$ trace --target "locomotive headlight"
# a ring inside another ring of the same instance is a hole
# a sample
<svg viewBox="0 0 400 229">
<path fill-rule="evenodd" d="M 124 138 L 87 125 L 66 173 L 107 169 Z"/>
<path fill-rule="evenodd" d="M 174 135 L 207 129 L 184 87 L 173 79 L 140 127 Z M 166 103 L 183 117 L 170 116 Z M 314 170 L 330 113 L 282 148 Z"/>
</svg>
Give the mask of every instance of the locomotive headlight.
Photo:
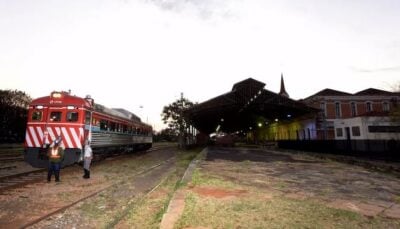
<svg viewBox="0 0 400 229">
<path fill-rule="evenodd" d="M 72 110 L 76 108 L 73 106 L 67 106 L 67 110 Z"/>
<path fill-rule="evenodd" d="M 54 98 L 61 98 L 62 97 L 61 93 L 53 93 L 52 96 Z"/>
<path fill-rule="evenodd" d="M 43 109 L 43 106 L 41 105 L 39 105 L 34 108 L 38 109 Z"/>
</svg>

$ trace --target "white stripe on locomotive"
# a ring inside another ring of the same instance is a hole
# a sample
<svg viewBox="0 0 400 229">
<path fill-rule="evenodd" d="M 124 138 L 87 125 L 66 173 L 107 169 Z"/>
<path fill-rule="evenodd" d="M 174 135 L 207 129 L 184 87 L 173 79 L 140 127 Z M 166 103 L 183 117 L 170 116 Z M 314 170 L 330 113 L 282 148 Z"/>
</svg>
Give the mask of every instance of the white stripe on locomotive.
<svg viewBox="0 0 400 229">
<path fill-rule="evenodd" d="M 72 127 L 69 128 L 69 129 L 73 138 L 74 142 L 75 143 L 74 148 L 81 148 L 79 138 L 76 132 L 76 129 Z"/>
<path fill-rule="evenodd" d="M 36 129 L 39 136 L 39 143 L 40 145 L 43 144 L 43 139 L 44 141 L 43 136 L 43 132 L 41 127 L 40 126 L 36 126 Z"/>
<path fill-rule="evenodd" d="M 81 128 L 79 128 L 79 132 L 80 136 L 79 135 L 80 139 L 80 142 L 82 142 L 84 138 L 84 130 L 81 126 Z M 89 137 L 90 140 L 91 138 L 91 136 L 87 136 Z"/>
<path fill-rule="evenodd" d="M 40 147 L 40 145 L 37 138 L 34 128 L 31 126 L 30 125 L 29 130 L 31 135 L 34 141 L 35 147 Z"/>
<path fill-rule="evenodd" d="M 57 135 L 57 136 L 61 136 L 61 131 L 60 127 L 55 127 L 55 128 Z"/>
<path fill-rule="evenodd" d="M 49 140 L 49 142 L 53 142 L 55 140 L 55 136 L 53 131 L 51 127 L 47 127 L 48 132 L 50 137 Z"/>
<path fill-rule="evenodd" d="M 65 139 L 67 144 L 66 143 L 66 148 L 73 148 L 73 145 L 70 138 L 68 133 L 65 127 L 63 127 L 61 128 L 64 138 Z"/>
<path fill-rule="evenodd" d="M 27 128 L 26 133 L 26 138 L 25 139 L 28 147 L 32 147 L 33 145 L 29 135 L 29 131 Z"/>
</svg>

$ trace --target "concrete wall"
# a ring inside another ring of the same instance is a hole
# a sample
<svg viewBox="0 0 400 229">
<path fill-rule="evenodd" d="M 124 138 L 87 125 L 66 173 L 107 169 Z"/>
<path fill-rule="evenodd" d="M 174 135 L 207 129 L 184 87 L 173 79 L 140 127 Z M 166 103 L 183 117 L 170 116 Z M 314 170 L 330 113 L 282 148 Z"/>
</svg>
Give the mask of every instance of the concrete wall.
<svg viewBox="0 0 400 229">
<path fill-rule="evenodd" d="M 400 132 L 373 132 L 369 131 L 369 126 L 400 126 L 400 123 L 398 123 L 391 121 L 390 117 L 354 117 L 356 118 L 340 119 L 334 120 L 335 140 L 344 140 L 348 139 L 357 140 L 388 140 L 392 139 L 396 140 L 400 140 Z M 347 127 L 350 133 L 350 136 L 347 136 L 346 129 Z M 359 128 L 360 131 L 359 134 L 355 133 L 356 128 Z M 339 133 L 341 128 L 342 132 L 342 137 Z"/>
</svg>

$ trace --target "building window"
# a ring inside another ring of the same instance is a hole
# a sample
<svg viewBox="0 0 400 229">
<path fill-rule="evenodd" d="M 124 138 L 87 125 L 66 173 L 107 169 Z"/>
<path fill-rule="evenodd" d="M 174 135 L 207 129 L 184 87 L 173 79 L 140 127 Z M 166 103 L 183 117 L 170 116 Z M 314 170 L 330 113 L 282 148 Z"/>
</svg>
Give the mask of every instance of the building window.
<svg viewBox="0 0 400 229">
<path fill-rule="evenodd" d="M 371 133 L 400 133 L 400 126 L 368 126 L 368 131 Z"/>
<path fill-rule="evenodd" d="M 335 105 L 335 114 L 336 118 L 342 117 L 341 116 L 341 111 L 340 102 L 336 102 Z"/>
<path fill-rule="evenodd" d="M 324 102 L 321 102 L 320 104 L 320 108 L 324 117 L 326 117 L 326 107 Z"/>
<path fill-rule="evenodd" d="M 396 97 L 395 97 L 391 99 L 392 106 L 396 108 L 398 105 L 398 101 Z"/>
<path fill-rule="evenodd" d="M 355 102 L 351 102 L 351 113 L 352 117 L 355 117 L 357 115 L 356 106 Z"/>
<path fill-rule="evenodd" d="M 343 137 L 343 129 L 341 128 L 336 128 L 336 136 L 339 137 Z"/>
<path fill-rule="evenodd" d="M 360 136 L 361 135 L 360 132 L 360 127 L 358 126 L 353 126 L 352 129 L 352 135 L 355 136 Z"/>
<path fill-rule="evenodd" d="M 383 102 L 383 111 L 385 112 L 389 111 L 390 107 L 389 108 L 389 103 L 387 102 Z"/>
<path fill-rule="evenodd" d="M 371 102 L 367 102 L 366 105 L 366 110 L 367 112 L 371 112 L 372 110 L 372 106 Z"/>
</svg>

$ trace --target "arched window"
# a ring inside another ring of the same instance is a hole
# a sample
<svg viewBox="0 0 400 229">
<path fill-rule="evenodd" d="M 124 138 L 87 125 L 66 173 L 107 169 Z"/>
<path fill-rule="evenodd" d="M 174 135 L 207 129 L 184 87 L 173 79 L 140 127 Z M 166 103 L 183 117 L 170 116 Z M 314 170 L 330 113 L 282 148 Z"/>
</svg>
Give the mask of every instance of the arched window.
<svg viewBox="0 0 400 229">
<path fill-rule="evenodd" d="M 371 102 L 367 102 L 366 105 L 366 112 L 370 112 L 373 111 L 372 104 Z"/>
<path fill-rule="evenodd" d="M 390 110 L 389 103 L 387 102 L 383 102 L 382 107 L 382 109 L 385 113 L 386 112 Z"/>
<path fill-rule="evenodd" d="M 357 114 L 356 106 L 355 102 L 351 102 L 351 113 L 352 117 L 355 117 Z"/>
<path fill-rule="evenodd" d="M 341 116 L 341 111 L 340 102 L 335 102 L 335 116 L 336 118 L 340 118 Z"/>
</svg>

